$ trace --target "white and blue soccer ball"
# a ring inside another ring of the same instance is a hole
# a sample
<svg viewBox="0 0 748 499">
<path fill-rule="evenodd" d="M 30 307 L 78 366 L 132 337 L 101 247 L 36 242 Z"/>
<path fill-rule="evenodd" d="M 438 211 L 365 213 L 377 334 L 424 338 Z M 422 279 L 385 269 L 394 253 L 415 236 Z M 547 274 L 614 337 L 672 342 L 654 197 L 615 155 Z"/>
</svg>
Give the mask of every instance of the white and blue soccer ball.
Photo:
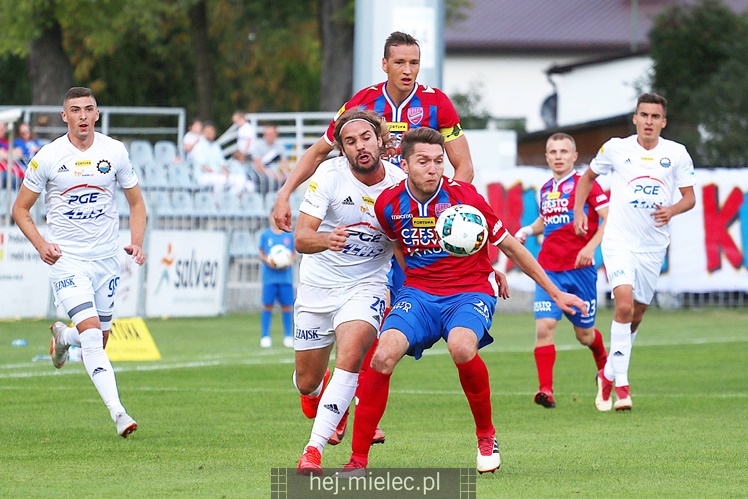
<svg viewBox="0 0 748 499">
<path fill-rule="evenodd" d="M 439 240 L 439 244 L 444 250 L 452 255 L 460 257 L 469 256 L 478 252 L 484 245 L 488 237 L 488 229 L 485 217 L 479 210 L 472 206 L 461 204 L 452 206 L 440 214 L 436 222 L 436 230 Z"/>
<path fill-rule="evenodd" d="M 268 259 L 272 262 L 274 268 L 280 270 L 288 268 L 292 263 L 292 252 L 285 245 L 279 244 L 273 246 L 270 250 L 268 255 Z"/>
</svg>

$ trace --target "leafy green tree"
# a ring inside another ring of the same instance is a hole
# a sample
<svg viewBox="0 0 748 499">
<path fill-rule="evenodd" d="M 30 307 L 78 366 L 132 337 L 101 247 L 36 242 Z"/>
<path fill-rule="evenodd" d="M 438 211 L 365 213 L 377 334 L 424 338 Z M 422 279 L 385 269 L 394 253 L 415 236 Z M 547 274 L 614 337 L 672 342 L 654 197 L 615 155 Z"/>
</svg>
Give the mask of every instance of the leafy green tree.
<svg viewBox="0 0 748 499">
<path fill-rule="evenodd" d="M 746 108 L 748 100 L 747 72 L 745 62 L 748 58 L 748 17 L 744 14 L 737 14 L 718 0 L 705 0 L 697 5 L 675 5 L 665 10 L 656 19 L 650 34 L 650 54 L 654 62 L 653 90 L 668 98 L 668 123 L 667 134 L 686 145 L 698 166 L 747 166 L 748 150 L 748 124 Z"/>
</svg>

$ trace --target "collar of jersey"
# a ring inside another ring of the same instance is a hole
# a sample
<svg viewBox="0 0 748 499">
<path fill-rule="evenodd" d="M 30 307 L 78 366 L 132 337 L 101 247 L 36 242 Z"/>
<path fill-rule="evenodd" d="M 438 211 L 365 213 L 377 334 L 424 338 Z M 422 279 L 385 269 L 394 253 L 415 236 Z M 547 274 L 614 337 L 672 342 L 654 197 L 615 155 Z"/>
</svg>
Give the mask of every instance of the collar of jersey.
<svg viewBox="0 0 748 499">
<path fill-rule="evenodd" d="M 405 181 L 405 185 L 406 191 L 413 201 L 415 201 L 418 207 L 419 217 L 424 217 L 428 216 L 428 208 L 431 202 L 436 199 L 440 191 L 444 181 L 444 177 L 442 177 L 435 193 L 426 202 L 422 203 L 413 195 L 409 188 L 407 180 Z"/>
<path fill-rule="evenodd" d="M 401 106 L 395 106 L 393 101 L 389 95 L 387 91 L 387 82 L 383 82 L 382 91 L 383 95 L 388 103 L 392 109 L 392 122 L 398 122 L 402 121 L 402 111 L 412 99 L 414 97 L 419 86 L 420 85 L 416 82 L 412 91 L 400 105 Z"/>
</svg>

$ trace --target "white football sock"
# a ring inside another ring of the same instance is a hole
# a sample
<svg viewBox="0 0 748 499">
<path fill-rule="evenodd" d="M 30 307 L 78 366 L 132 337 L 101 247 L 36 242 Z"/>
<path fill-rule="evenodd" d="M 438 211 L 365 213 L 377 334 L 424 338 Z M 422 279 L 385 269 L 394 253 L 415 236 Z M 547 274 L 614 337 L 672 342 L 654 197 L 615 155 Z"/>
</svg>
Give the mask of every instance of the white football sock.
<svg viewBox="0 0 748 499">
<path fill-rule="evenodd" d="M 631 335 L 631 343 L 633 347 L 633 345 L 635 340 L 638 333 L 638 328 L 637 330 L 632 332 Z"/>
<path fill-rule="evenodd" d="M 606 378 L 609 364 L 611 365 L 616 386 L 620 387 L 629 385 L 628 376 L 628 372 L 632 347 L 631 323 L 621 323 L 613 321 L 611 327 L 611 339 L 608 360 L 606 367 Z"/>
<path fill-rule="evenodd" d="M 323 379 L 315 390 L 306 395 L 311 396 L 318 396 L 322 390 L 322 389 L 324 385 L 324 376 Z M 296 371 L 294 371 L 292 379 L 293 383 L 297 390 L 301 393 L 298 387 L 296 377 Z"/>
<path fill-rule="evenodd" d="M 79 334 L 84 365 L 88 374 L 95 386 L 100 396 L 109 410 L 113 421 L 116 421 L 116 414 L 125 410 L 121 403 L 119 398 L 116 380 L 113 368 L 103 348 L 103 334 L 100 329 L 92 328 Z"/>
<path fill-rule="evenodd" d="M 81 346 L 80 335 L 76 327 L 67 327 L 61 336 L 64 343 L 69 344 L 67 345 L 79 347 Z"/>
<path fill-rule="evenodd" d="M 319 406 L 308 445 L 312 445 L 322 451 L 348 408 L 355 394 L 358 381 L 358 373 L 352 373 L 336 368 L 320 401 Z"/>
</svg>

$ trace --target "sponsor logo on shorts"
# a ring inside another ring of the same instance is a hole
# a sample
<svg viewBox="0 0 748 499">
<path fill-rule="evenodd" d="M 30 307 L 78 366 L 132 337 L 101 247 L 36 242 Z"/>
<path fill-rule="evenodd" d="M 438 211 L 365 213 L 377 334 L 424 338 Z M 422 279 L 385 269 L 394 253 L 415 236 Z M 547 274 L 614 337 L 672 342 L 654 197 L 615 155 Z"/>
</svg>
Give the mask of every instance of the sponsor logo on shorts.
<svg viewBox="0 0 748 499">
<path fill-rule="evenodd" d="M 480 299 L 473 303 L 473 309 L 481 315 L 487 322 L 490 318 L 490 314 L 488 306 Z"/>
<path fill-rule="evenodd" d="M 319 328 L 303 329 L 295 328 L 295 338 L 302 340 L 313 341 L 320 340 L 319 333 Z"/>
<path fill-rule="evenodd" d="M 406 313 L 408 313 L 412 307 L 412 304 L 406 301 L 400 301 L 393 307 L 392 308 L 393 312 L 395 310 L 402 310 Z"/>
<path fill-rule="evenodd" d="M 617 277 L 620 277 L 625 275 L 625 270 L 621 269 L 620 270 L 616 270 L 611 272 L 609 272 L 609 280 L 611 280 Z"/>
<path fill-rule="evenodd" d="M 73 276 L 69 276 L 57 281 L 53 283 L 53 285 L 55 292 L 59 292 L 61 290 L 65 288 L 72 287 L 76 287 Z"/>
<path fill-rule="evenodd" d="M 535 301 L 534 304 L 534 311 L 537 312 L 550 312 L 552 308 L 552 305 L 550 301 Z"/>
</svg>

